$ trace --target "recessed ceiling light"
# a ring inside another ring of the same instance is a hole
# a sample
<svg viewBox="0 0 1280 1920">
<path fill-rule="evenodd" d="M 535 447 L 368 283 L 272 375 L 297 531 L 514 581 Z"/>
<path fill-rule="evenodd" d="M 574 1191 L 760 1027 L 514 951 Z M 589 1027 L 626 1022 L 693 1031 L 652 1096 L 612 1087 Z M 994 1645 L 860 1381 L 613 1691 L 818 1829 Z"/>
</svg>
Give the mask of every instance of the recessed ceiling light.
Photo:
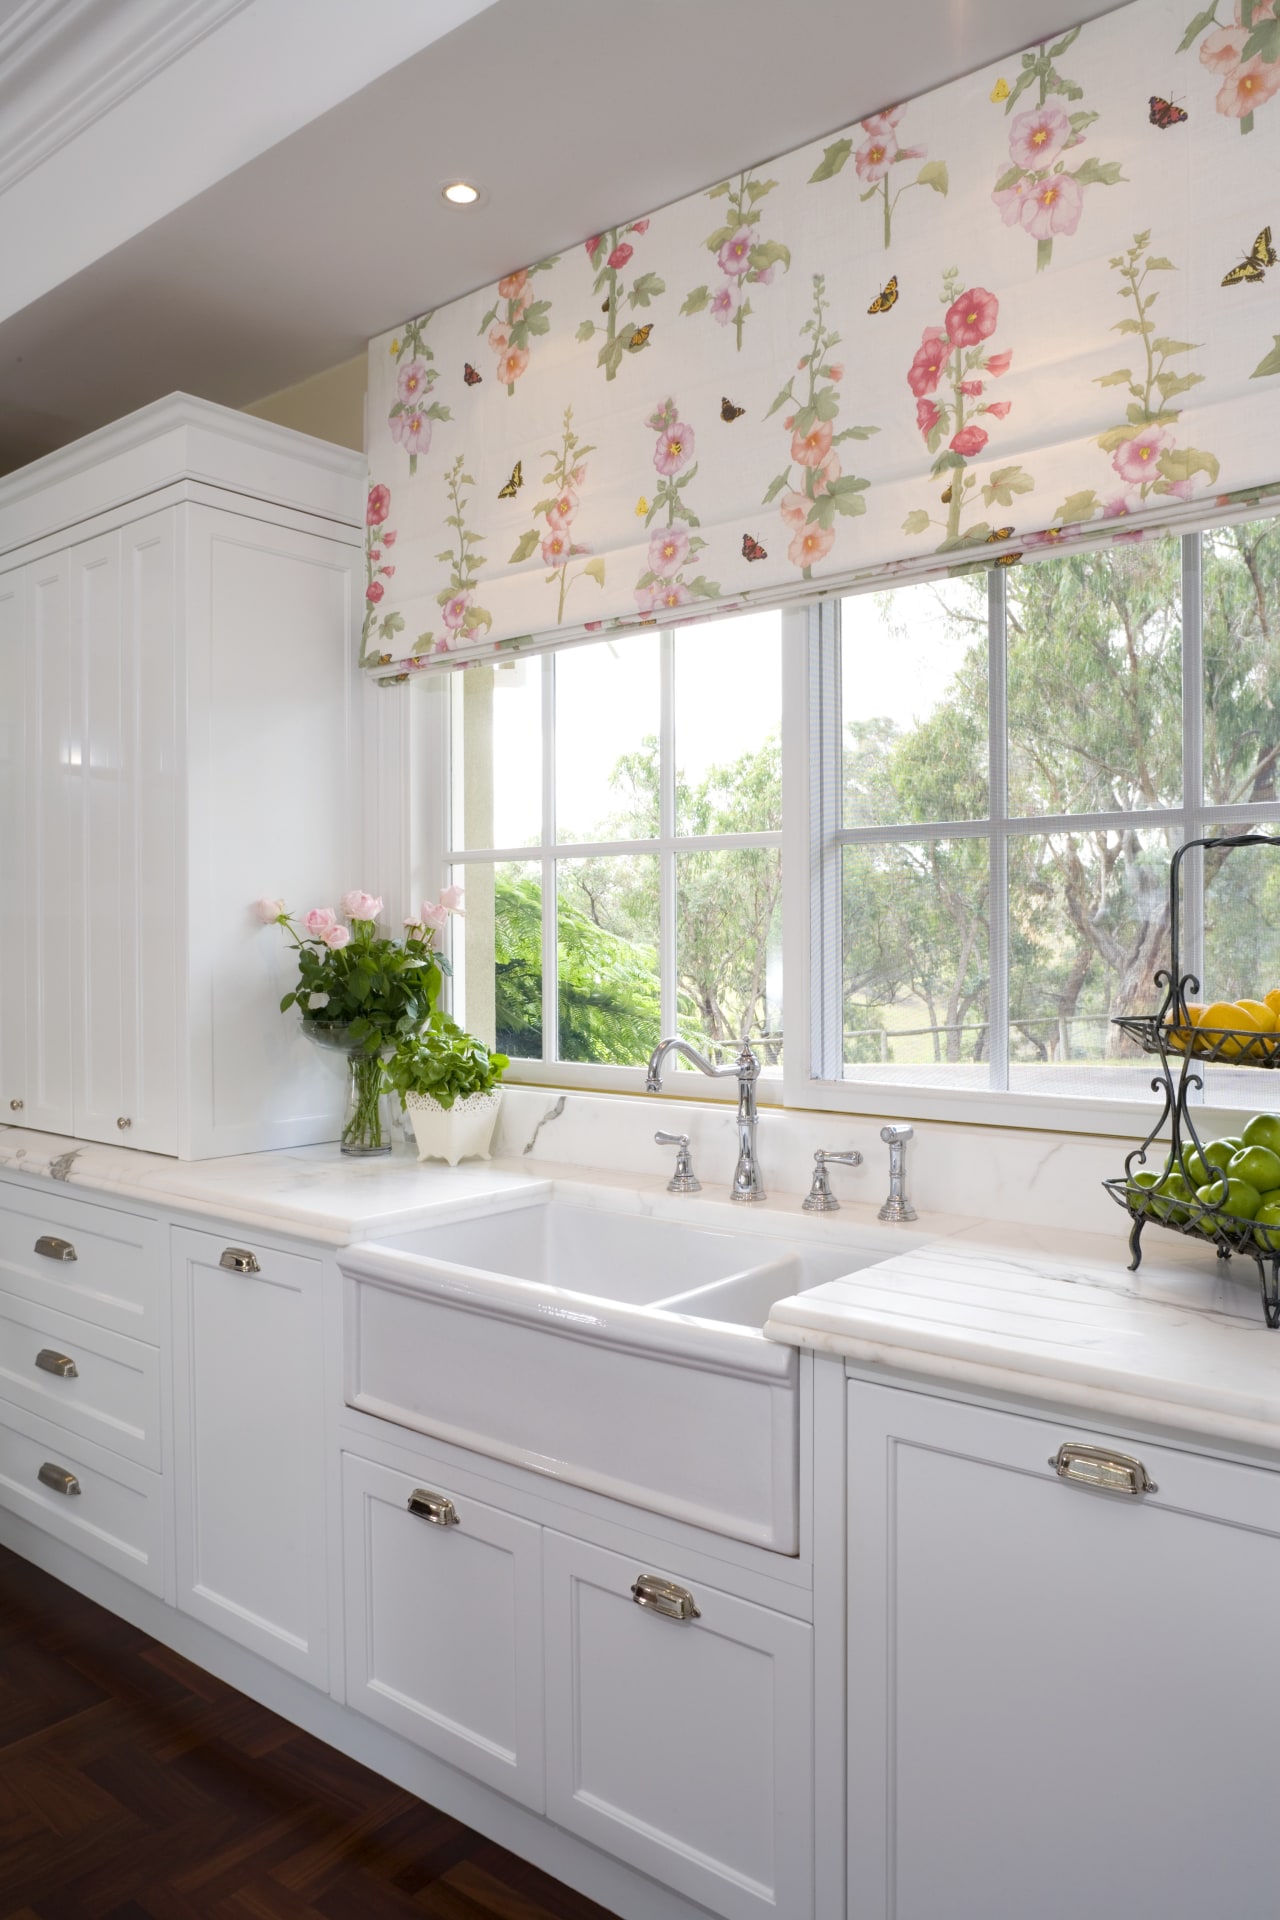
<svg viewBox="0 0 1280 1920">
<path fill-rule="evenodd" d="M 443 198 L 452 205 L 460 207 L 472 206 L 480 200 L 482 190 L 473 184 L 463 181 L 456 181 L 445 185 L 442 189 Z"/>
</svg>

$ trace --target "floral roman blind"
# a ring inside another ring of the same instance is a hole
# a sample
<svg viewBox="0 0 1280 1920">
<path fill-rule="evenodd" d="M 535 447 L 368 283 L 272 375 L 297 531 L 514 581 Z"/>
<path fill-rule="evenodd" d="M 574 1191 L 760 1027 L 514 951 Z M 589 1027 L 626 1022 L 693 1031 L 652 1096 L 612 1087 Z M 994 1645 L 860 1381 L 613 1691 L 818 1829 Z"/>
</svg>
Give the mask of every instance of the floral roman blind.
<svg viewBox="0 0 1280 1920">
<path fill-rule="evenodd" d="M 1280 218 L 1280 0 L 1222 0 L 1188 20 L 1188 0 L 1140 0 L 957 82 L 509 273 L 494 286 L 417 317 L 370 343 L 370 471 L 362 664 L 382 679 L 611 630 L 1037 553 L 1068 543 L 1126 538 L 1262 501 L 1280 477 L 1280 269 L 1270 235 Z"/>
</svg>

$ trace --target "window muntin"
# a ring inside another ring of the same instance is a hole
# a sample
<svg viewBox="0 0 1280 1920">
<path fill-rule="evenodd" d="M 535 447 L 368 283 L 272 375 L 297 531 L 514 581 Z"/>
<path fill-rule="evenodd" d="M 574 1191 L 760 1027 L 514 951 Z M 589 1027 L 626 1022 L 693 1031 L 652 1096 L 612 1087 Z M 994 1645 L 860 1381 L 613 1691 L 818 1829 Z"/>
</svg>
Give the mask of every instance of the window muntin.
<svg viewBox="0 0 1280 1920">
<path fill-rule="evenodd" d="M 665 634 L 647 631 L 542 656 L 470 668 L 450 687 L 453 820 L 463 831 L 445 855 L 452 879 L 466 888 L 464 923 L 454 931 L 454 1011 L 482 1038 L 516 1058 L 591 1067 L 641 1066 L 659 1037 L 676 1032 L 721 1059 L 749 1033 L 774 1071 L 782 1059 L 781 902 L 781 615 L 765 612 Z M 497 837 L 502 820 L 534 828 L 516 841 Z M 471 824 L 492 820 L 493 838 L 477 842 Z"/>
<path fill-rule="evenodd" d="M 1280 831 L 1273 769 L 1280 758 L 1280 528 L 1269 522 L 1136 542 L 842 602 L 840 645 L 811 641 L 811 670 L 827 683 L 814 703 L 813 759 L 842 766 L 843 805 L 816 811 L 812 840 L 816 870 L 838 878 L 839 912 L 821 912 L 811 982 L 817 1005 L 814 1077 L 873 1084 L 1131 1099 L 1149 1098 L 1150 1068 L 1109 1024 L 1114 1013 L 1154 1008 L 1161 996 L 1153 975 L 1168 962 L 1168 859 L 1182 839 L 1251 826 Z M 1183 966 L 1201 975 L 1208 999 L 1260 993 L 1280 982 L 1280 863 L 1247 851 L 1187 862 Z M 1254 1073 L 1217 1069 L 1204 1093 L 1213 1104 L 1250 1105 L 1264 1096 Z M 882 665 L 888 636 L 909 682 L 902 690 Z M 838 1054 L 821 1002 L 841 992 Z M 989 812 L 978 807 L 980 758 L 988 771 Z"/>
</svg>

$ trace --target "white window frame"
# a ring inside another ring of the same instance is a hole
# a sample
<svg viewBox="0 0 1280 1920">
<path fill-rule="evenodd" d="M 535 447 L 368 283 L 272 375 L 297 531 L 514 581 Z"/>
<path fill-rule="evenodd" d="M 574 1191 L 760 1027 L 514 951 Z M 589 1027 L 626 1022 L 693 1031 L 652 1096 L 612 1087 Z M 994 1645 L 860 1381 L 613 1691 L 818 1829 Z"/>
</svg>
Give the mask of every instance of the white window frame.
<svg viewBox="0 0 1280 1920">
<path fill-rule="evenodd" d="M 453 783 L 447 772 L 435 781 L 433 814 L 439 842 L 432 850 L 431 870 L 446 876 L 455 868 L 516 863 L 540 865 L 543 903 L 555 900 L 557 863 L 599 857 L 655 856 L 659 875 L 660 1024 L 664 1035 L 676 1032 L 677 857 L 681 854 L 706 850 L 783 847 L 784 829 L 756 833 L 697 836 L 676 834 L 675 630 L 659 629 L 651 637 L 659 649 L 660 715 L 659 836 L 595 842 L 561 842 L 556 839 L 554 650 L 524 657 L 541 671 L 542 758 L 541 839 L 535 846 L 473 850 L 453 846 Z M 539 1061 L 512 1059 L 505 1076 L 512 1083 L 617 1093 L 645 1092 L 645 1065 L 623 1066 L 566 1061 L 544 1055 Z M 558 1037 L 558 958 L 555 914 L 544 910 L 542 961 L 543 1032 Z M 732 1081 L 714 1080 L 696 1072 L 671 1069 L 664 1078 L 663 1097 L 736 1101 L 736 1087 Z M 427 750 L 440 768 L 449 769 L 455 712 L 460 693 L 459 676 L 450 675 L 449 698 L 438 700 L 428 722 L 432 733 Z M 783 1074 L 767 1069 L 758 1086 L 760 1104 L 780 1105 L 783 1100 Z M 785 615 L 781 644 L 785 662 L 788 638 Z"/>
<path fill-rule="evenodd" d="M 839 819 L 841 789 L 840 594 L 782 609 L 782 832 L 694 839 L 674 835 L 673 632 L 664 629 L 654 636 L 662 652 L 662 832 L 654 839 L 559 845 L 554 840 L 554 713 L 548 657 L 544 657 L 544 838 L 541 847 L 450 851 L 452 675 L 427 677 L 416 687 L 407 758 L 420 774 L 410 782 L 412 815 L 425 829 L 404 859 L 404 872 L 424 877 L 427 892 L 446 882 L 450 865 L 541 860 L 545 898 L 551 897 L 556 859 L 643 853 L 659 857 L 662 910 L 664 1033 L 674 1026 L 675 854 L 704 847 L 782 845 L 784 1057 L 782 1073 L 760 1081 L 760 1102 L 802 1110 L 1131 1138 L 1152 1123 L 1152 1101 L 989 1088 L 943 1089 L 817 1076 L 839 1067 L 843 1020 L 839 945 L 822 936 L 840 910 L 840 858 L 847 843 L 981 837 L 991 845 L 991 1055 L 1007 1049 L 1007 844 L 1014 835 L 1081 827 L 1172 827 L 1190 839 L 1213 827 L 1262 820 L 1280 827 L 1280 802 L 1215 807 L 1199 803 L 1203 739 L 1202 532 L 1257 518 L 1256 510 L 1224 514 L 1182 538 L 1183 688 L 1183 805 L 1128 813 L 1033 817 L 1008 815 L 1005 729 L 1004 572 L 989 572 L 990 814 L 982 820 L 848 828 Z M 513 1083 L 622 1094 L 644 1093 L 644 1068 L 546 1060 L 513 1060 L 506 1076 Z M 1200 973 L 1202 905 L 1198 860 L 1186 862 L 1185 969 Z M 683 1072 L 666 1076 L 662 1097 L 730 1101 L 734 1084 Z M 546 915 L 543 957 L 544 1032 L 557 991 L 554 916 Z M 1204 1108 L 1205 1126 L 1214 1125 L 1215 1109 Z M 1241 1109 L 1216 1109 L 1225 1122 Z M 418 897 L 411 877 L 406 899 Z"/>
</svg>

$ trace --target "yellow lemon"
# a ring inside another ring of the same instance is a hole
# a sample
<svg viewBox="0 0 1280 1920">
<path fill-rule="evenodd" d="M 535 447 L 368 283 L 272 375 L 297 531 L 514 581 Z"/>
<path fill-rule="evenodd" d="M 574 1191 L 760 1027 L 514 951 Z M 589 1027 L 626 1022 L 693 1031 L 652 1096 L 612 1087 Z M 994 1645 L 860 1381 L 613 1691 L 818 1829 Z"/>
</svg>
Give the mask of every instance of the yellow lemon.
<svg viewBox="0 0 1280 1920">
<path fill-rule="evenodd" d="M 1216 1051 L 1221 1059 L 1237 1059 L 1249 1049 L 1248 1040 L 1236 1036 L 1258 1031 L 1258 1022 L 1252 1014 L 1239 1004 L 1218 1002 L 1207 1007 L 1197 1024 L 1210 1049 Z M 1218 1036 L 1225 1033 L 1233 1036 L 1219 1041 Z"/>
<path fill-rule="evenodd" d="M 1201 1003 L 1187 1003 L 1186 1010 L 1190 1027 L 1171 1024 L 1168 1030 L 1169 1043 L 1176 1051 L 1186 1051 L 1192 1039 L 1190 1029 L 1198 1024 L 1205 1010 Z"/>
<path fill-rule="evenodd" d="M 1280 1021 L 1280 988 L 1270 990 L 1263 997 L 1264 1001 Z"/>
</svg>

